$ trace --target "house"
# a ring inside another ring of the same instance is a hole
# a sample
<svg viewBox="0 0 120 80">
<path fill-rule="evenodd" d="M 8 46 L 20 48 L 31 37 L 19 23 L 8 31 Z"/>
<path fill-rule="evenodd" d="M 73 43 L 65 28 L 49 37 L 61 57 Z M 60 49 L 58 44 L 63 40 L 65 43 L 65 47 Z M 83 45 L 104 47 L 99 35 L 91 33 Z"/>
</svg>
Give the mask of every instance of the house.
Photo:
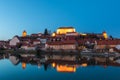
<svg viewBox="0 0 120 80">
<path fill-rule="evenodd" d="M 27 44 L 23 44 L 21 47 L 21 49 L 28 50 L 35 50 L 37 48 L 33 45 Z"/>
<path fill-rule="evenodd" d="M 41 37 L 40 40 L 42 44 L 45 44 L 47 42 L 47 38 L 43 37 Z"/>
<path fill-rule="evenodd" d="M 30 35 L 32 37 L 38 37 L 42 36 L 42 33 L 35 33 Z"/>
<path fill-rule="evenodd" d="M 0 48 L 4 48 L 5 49 L 9 48 L 9 43 L 10 42 L 6 41 L 1 40 L 0 43 Z"/>
<path fill-rule="evenodd" d="M 25 49 L 25 51 L 28 47 L 28 44 L 23 44 L 21 47 L 21 49 Z"/>
<path fill-rule="evenodd" d="M 80 35 L 76 32 L 68 32 L 67 31 L 66 36 L 77 36 Z"/>
<path fill-rule="evenodd" d="M 116 46 L 120 44 L 120 40 L 118 39 L 114 39 L 116 40 L 99 40 L 95 41 L 97 42 L 96 48 L 99 49 L 111 48 L 115 48 Z"/>
<path fill-rule="evenodd" d="M 40 40 L 33 40 L 33 45 L 39 45 L 41 43 Z"/>
<path fill-rule="evenodd" d="M 11 46 L 16 46 L 19 42 L 20 44 L 20 37 L 16 36 L 14 36 L 9 42 L 10 47 Z"/>
<path fill-rule="evenodd" d="M 46 43 L 45 48 L 48 49 L 61 50 L 61 49 L 66 50 L 75 50 L 76 48 L 76 41 L 72 40 L 74 41 L 62 41 L 48 42 Z"/>
</svg>

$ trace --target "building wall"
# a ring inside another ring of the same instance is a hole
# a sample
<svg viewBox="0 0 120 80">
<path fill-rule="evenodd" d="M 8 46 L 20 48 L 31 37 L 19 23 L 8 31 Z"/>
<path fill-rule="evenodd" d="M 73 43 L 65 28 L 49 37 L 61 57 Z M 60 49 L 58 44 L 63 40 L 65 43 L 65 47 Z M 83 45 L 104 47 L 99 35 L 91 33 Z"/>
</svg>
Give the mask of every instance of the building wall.
<svg viewBox="0 0 120 80">
<path fill-rule="evenodd" d="M 21 46 L 21 49 L 25 49 L 25 50 L 29 47 L 25 46 Z"/>
<path fill-rule="evenodd" d="M 51 48 L 57 50 L 63 49 L 64 50 L 75 50 L 76 48 L 75 44 L 70 44 L 66 45 L 62 44 L 64 45 L 46 45 L 46 48 Z"/>
<path fill-rule="evenodd" d="M 28 50 L 35 50 L 35 47 L 28 47 L 27 51 Z"/>
<path fill-rule="evenodd" d="M 40 39 L 41 43 L 45 44 L 47 40 L 48 39 Z"/>
<path fill-rule="evenodd" d="M 76 32 L 72 33 L 66 33 L 66 36 L 78 36 L 78 33 Z"/>
<path fill-rule="evenodd" d="M 57 34 L 66 34 L 68 32 L 75 32 L 75 29 L 73 28 L 59 28 L 61 29 L 57 29 Z"/>
<path fill-rule="evenodd" d="M 25 46 L 21 46 L 22 49 L 27 50 L 35 50 L 35 47 L 31 47 Z"/>
<path fill-rule="evenodd" d="M 10 39 L 9 45 L 12 46 L 16 46 L 18 42 L 19 44 L 20 40 L 16 37 L 14 37 L 11 41 Z"/>
<path fill-rule="evenodd" d="M 34 40 L 33 45 L 35 45 L 40 44 L 40 40 L 39 42 L 35 42 Z"/>
<path fill-rule="evenodd" d="M 115 45 L 96 45 L 96 49 L 105 49 L 107 47 L 112 48 L 117 46 Z"/>
</svg>

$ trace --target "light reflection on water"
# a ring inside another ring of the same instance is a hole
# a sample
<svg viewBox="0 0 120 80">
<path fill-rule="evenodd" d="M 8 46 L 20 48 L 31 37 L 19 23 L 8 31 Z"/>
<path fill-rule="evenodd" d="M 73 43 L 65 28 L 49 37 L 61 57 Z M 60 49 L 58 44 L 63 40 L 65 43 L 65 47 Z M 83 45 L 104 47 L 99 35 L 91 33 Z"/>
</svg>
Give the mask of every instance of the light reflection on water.
<svg viewBox="0 0 120 80">
<path fill-rule="evenodd" d="M 0 80 L 36 80 L 72 80 L 120 80 L 119 73 L 120 75 L 120 65 L 119 63 L 115 63 L 115 61 L 108 60 L 108 58 L 103 58 L 95 57 L 88 60 L 87 58 L 82 58 L 79 60 L 75 59 L 77 58 L 73 56 L 65 56 L 60 57 L 55 55 L 56 56 L 52 56 L 52 58 L 49 58 L 45 59 L 45 56 L 40 57 L 38 56 L 31 56 L 23 57 L 16 55 L 1 55 L 0 58 L 1 58 L 0 63 Z M 4 58 L 5 56 L 5 60 Z M 61 59 L 59 58 L 61 57 Z"/>
</svg>

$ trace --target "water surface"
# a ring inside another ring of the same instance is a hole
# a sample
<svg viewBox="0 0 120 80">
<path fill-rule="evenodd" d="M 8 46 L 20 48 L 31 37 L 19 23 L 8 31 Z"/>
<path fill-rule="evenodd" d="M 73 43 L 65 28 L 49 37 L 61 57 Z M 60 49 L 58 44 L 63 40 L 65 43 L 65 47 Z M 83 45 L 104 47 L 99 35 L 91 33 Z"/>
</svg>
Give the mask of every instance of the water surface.
<svg viewBox="0 0 120 80">
<path fill-rule="evenodd" d="M 101 62 L 97 58 L 90 61 L 83 60 L 81 63 L 81 61 L 77 61 L 70 59 L 69 61 L 69 57 L 65 57 L 63 61 L 63 57 L 61 60 L 46 60 L 48 61 L 40 60 L 44 58 L 40 58 L 35 56 L 30 57 L 30 56 L 26 58 L 27 57 L 22 58 L 24 57 L 13 56 L 15 55 L 6 56 L 8 57 L 6 59 L 5 56 L 2 55 L 2 57 L 0 61 L 0 80 L 120 80 L 120 64 L 111 62 L 109 61 L 107 64 L 106 60 L 107 62 L 106 58 L 104 63 L 104 58 L 100 58 L 102 59 Z M 74 56 L 70 57 L 73 58 L 73 57 Z"/>
</svg>

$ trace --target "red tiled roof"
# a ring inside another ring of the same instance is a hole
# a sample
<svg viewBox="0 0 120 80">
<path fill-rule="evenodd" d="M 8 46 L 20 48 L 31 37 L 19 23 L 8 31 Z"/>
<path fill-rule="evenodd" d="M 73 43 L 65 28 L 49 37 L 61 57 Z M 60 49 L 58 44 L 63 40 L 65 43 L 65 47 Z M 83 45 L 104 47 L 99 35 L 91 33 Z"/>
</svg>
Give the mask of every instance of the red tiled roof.
<svg viewBox="0 0 120 80">
<path fill-rule="evenodd" d="M 116 40 L 97 40 L 97 44 L 100 45 L 116 45 L 120 44 L 120 40 L 118 39 Z"/>
<path fill-rule="evenodd" d="M 95 40 L 93 39 L 80 39 L 82 40 L 77 40 L 78 44 L 82 44 L 81 43 L 83 44 L 87 42 L 88 41 L 91 43 L 95 43 Z"/>
<path fill-rule="evenodd" d="M 26 43 L 22 44 L 22 46 L 28 46 L 30 44 L 24 44 Z"/>
<path fill-rule="evenodd" d="M 66 45 L 75 44 L 77 42 L 74 40 L 70 41 L 62 41 L 58 42 L 60 41 L 51 42 L 47 42 L 46 44 L 51 45 Z"/>
<path fill-rule="evenodd" d="M 33 40 L 33 42 L 40 42 L 40 40 Z"/>
<path fill-rule="evenodd" d="M 33 47 L 35 46 L 31 44 L 22 44 L 22 46 Z"/>
</svg>

